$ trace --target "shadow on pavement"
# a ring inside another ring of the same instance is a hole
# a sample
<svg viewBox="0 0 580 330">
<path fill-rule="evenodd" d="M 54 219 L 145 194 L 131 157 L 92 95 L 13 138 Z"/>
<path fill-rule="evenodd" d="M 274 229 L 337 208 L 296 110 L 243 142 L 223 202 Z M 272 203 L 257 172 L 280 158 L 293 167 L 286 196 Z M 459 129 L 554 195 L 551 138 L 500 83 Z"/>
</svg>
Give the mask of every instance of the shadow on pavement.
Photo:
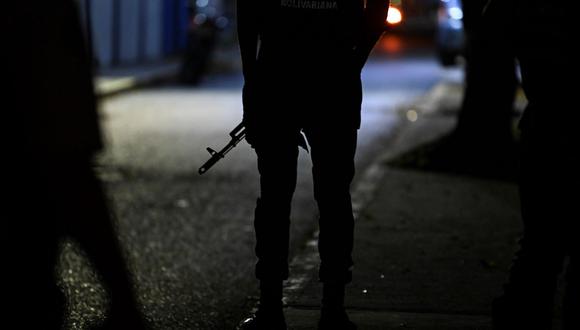
<svg viewBox="0 0 580 330">
<path fill-rule="evenodd" d="M 516 182 L 518 178 L 518 142 L 496 143 L 491 143 L 487 145 L 480 143 L 469 143 L 454 134 L 453 132 L 437 139 L 420 145 L 408 151 L 393 159 L 386 164 L 394 167 L 414 169 L 418 170 L 470 176 L 480 178 L 512 182 Z"/>
</svg>

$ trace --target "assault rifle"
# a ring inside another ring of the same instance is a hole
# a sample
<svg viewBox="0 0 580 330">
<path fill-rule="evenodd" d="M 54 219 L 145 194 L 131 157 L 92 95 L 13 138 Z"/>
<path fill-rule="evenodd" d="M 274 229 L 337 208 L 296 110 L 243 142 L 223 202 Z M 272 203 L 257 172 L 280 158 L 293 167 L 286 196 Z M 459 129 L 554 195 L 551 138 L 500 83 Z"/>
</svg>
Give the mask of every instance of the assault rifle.
<svg viewBox="0 0 580 330">
<path fill-rule="evenodd" d="M 221 159 L 241 141 L 245 138 L 246 130 L 242 122 L 233 129 L 229 134 L 231 138 L 230 142 L 218 152 L 209 147 L 205 149 L 211 154 L 211 158 L 207 161 L 199 168 L 198 172 L 200 175 L 206 172 Z"/>
</svg>

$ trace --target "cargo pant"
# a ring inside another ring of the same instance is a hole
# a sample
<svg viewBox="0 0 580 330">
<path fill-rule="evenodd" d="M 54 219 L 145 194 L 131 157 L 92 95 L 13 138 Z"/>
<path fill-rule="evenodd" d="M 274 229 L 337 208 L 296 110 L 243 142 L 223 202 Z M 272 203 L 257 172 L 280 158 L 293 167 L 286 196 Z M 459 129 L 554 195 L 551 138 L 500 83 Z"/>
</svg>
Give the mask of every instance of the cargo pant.
<svg viewBox="0 0 580 330">
<path fill-rule="evenodd" d="M 352 256 L 354 221 L 351 203 L 350 186 L 355 171 L 354 161 L 357 139 L 357 128 L 352 128 L 336 132 L 324 127 L 316 127 L 303 130 L 309 145 L 313 165 L 312 170 L 315 197 L 319 210 L 319 236 L 318 247 L 321 261 L 319 275 L 322 282 L 347 284 L 351 281 Z M 256 267 L 256 277 L 261 280 L 283 280 L 288 278 L 288 253 L 291 204 L 297 178 L 297 162 L 300 142 L 302 136 L 299 128 L 293 129 L 289 128 L 272 132 L 272 136 L 261 137 L 255 146 L 258 162 L 261 194 L 255 211 L 256 253 L 258 260 Z"/>
</svg>

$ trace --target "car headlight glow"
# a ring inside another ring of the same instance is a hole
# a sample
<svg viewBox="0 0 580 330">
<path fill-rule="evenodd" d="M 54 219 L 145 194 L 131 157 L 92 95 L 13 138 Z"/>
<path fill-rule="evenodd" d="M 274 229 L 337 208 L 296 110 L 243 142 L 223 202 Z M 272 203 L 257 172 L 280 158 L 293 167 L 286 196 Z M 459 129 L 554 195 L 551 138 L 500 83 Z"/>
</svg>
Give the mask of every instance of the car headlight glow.
<svg viewBox="0 0 580 330">
<path fill-rule="evenodd" d="M 390 6 L 388 10 L 387 21 L 388 24 L 392 25 L 399 24 L 402 20 L 402 15 L 401 11 L 397 8 L 392 6 Z"/>
<path fill-rule="evenodd" d="M 450 7 L 448 10 L 448 14 L 451 19 L 458 20 L 462 20 L 463 18 L 463 12 L 461 8 L 457 7 Z"/>
</svg>

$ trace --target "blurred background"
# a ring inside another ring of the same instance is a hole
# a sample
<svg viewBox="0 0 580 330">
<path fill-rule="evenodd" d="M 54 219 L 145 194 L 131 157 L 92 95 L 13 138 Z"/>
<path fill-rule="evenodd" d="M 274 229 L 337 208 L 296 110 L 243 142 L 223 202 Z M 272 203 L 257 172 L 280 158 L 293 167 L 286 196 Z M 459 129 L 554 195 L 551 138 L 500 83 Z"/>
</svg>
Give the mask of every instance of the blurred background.
<svg viewBox="0 0 580 330">
<path fill-rule="evenodd" d="M 237 42 L 234 0 L 79 0 L 80 11 L 94 56 L 96 92 L 99 97 L 102 126 L 105 132 L 106 148 L 99 158 L 99 174 L 104 182 L 118 220 L 118 231 L 132 269 L 143 312 L 154 327 L 160 329 L 232 329 L 256 302 L 257 288 L 254 276 L 254 254 L 253 213 L 258 190 L 258 179 L 254 154 L 246 143 L 241 144 L 206 174 L 199 176 L 196 170 L 208 159 L 207 146 L 218 149 L 230 140 L 228 134 L 242 118 L 241 99 L 242 76 Z M 453 126 L 461 106 L 465 74 L 463 12 L 460 0 L 393 0 L 384 36 L 377 45 L 363 72 L 364 100 L 356 170 L 361 174 L 393 140 L 400 125 L 420 122 L 424 112 L 420 105 L 435 102 L 446 109 L 444 125 Z M 84 329 L 103 320 L 107 312 L 106 294 L 86 259 L 72 241 L 63 245 L 60 271 L 61 284 L 71 300 L 67 328 Z M 316 209 L 312 194 L 309 156 L 301 153 L 299 165 L 299 180 L 294 201 L 291 256 L 295 256 L 316 230 Z"/>
<path fill-rule="evenodd" d="M 93 50 L 97 72 L 102 76 L 118 76 L 133 68 L 149 66 L 151 70 L 171 63 L 179 66 L 181 83 L 196 84 L 206 73 L 224 70 L 236 70 L 239 66 L 239 60 L 235 53 L 237 48 L 235 13 L 235 1 L 231 0 L 78 0 L 83 18 Z M 421 37 L 435 45 L 442 64 L 448 65 L 455 64 L 455 57 L 460 53 L 463 43 L 461 2 L 457 0 L 392 0 L 388 26 L 390 31 L 383 46 L 386 51 L 395 53 L 402 50 L 401 47 L 408 47 L 400 37 L 404 36 Z"/>
</svg>

